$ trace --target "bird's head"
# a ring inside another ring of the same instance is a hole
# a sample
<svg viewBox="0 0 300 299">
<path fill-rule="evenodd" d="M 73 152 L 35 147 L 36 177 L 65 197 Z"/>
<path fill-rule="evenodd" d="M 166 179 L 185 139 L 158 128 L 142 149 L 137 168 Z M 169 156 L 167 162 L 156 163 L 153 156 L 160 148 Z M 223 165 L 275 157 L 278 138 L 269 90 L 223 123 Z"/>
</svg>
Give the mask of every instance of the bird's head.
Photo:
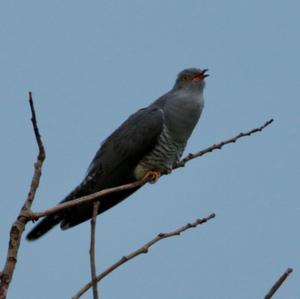
<svg viewBox="0 0 300 299">
<path fill-rule="evenodd" d="M 203 69 L 203 70 L 195 68 L 191 68 L 183 70 L 179 73 L 176 81 L 174 87 L 174 89 L 189 89 L 198 90 L 202 91 L 205 85 L 205 81 L 204 79 L 209 76 L 209 75 L 205 73 L 209 70 L 207 69 Z"/>
</svg>

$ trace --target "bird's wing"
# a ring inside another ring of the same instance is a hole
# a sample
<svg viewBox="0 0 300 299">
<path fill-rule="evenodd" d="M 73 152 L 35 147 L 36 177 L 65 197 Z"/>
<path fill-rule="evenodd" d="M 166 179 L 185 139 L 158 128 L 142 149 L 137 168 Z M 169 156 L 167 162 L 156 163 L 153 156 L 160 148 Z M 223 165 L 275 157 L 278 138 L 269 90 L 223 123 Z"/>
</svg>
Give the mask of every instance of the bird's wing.
<svg viewBox="0 0 300 299">
<path fill-rule="evenodd" d="M 80 185 L 63 200 L 63 202 L 67 201 L 108 188 L 132 182 L 135 180 L 134 175 L 134 169 L 144 156 L 154 148 L 163 129 L 164 117 L 162 109 L 149 107 L 140 110 L 127 119 L 115 132 L 106 139 L 96 154 L 91 164 L 88 169 L 86 177 Z M 85 204 L 77 206 L 65 211 L 62 216 L 61 228 L 66 229 L 76 225 L 90 218 L 92 214 L 92 204 Z M 116 193 L 110 194 L 102 198 L 98 212 L 99 213 L 103 212 L 120 202 L 138 189 L 138 187 L 132 189 L 126 190 Z"/>
<path fill-rule="evenodd" d="M 94 178 L 103 180 L 103 177 L 109 178 L 109 182 L 114 177 L 133 179 L 133 170 L 144 156 L 151 151 L 156 144 L 159 137 L 163 129 L 164 117 L 163 112 L 160 108 L 145 108 L 138 111 L 127 119 L 115 132 L 106 139 L 96 154 L 88 169 L 86 178 L 89 180 Z M 113 183 L 108 185 L 115 185 L 120 182 L 111 182 Z M 98 182 L 101 186 L 105 182 Z"/>
</svg>

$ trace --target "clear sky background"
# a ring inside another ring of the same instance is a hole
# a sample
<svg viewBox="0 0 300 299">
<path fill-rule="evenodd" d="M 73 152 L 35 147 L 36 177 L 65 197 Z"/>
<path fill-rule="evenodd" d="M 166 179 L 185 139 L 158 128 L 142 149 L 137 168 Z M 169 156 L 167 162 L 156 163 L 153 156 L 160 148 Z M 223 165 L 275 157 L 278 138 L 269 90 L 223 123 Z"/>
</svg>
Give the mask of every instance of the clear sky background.
<svg viewBox="0 0 300 299">
<path fill-rule="evenodd" d="M 47 152 L 41 183 L 32 209 L 39 210 L 53 206 L 80 182 L 101 141 L 132 113 L 150 103 L 171 88 L 178 72 L 187 67 L 210 68 L 205 91 L 206 105 L 200 121 L 188 145 L 186 153 L 196 151 L 240 132 L 260 125 L 272 117 L 276 121 L 263 132 L 189 163 L 187 167 L 163 178 L 155 185 L 148 185 L 124 202 L 98 218 L 96 251 L 98 273 L 160 232 L 165 232 L 213 212 L 217 214 L 216 219 L 179 237 L 161 242 L 146 255 L 137 258 L 104 279 L 101 285 L 102 298 L 171 298 L 176 299 L 261 298 L 288 266 L 295 270 L 274 298 L 296 298 L 300 290 L 300 221 L 299 104 L 300 82 L 299 1 L 260 1 L 213 1 L 209 0 L 181 1 L 57 1 L 10 1 L 0 3 L 0 91 L 1 177 L 0 253 L 1 269 L 5 260 L 9 229 L 26 197 L 32 175 L 37 149 L 30 121 L 27 91 L 33 92 L 40 128 Z M 32 243 L 22 240 L 17 266 L 8 298 L 28 299 L 69 298 L 91 278 L 88 257 L 90 226 L 88 222 L 68 231 L 53 230 L 39 241 Z M 92 298 L 90 292 L 83 298 Z M 26 232 L 33 226 L 29 223 Z"/>
</svg>

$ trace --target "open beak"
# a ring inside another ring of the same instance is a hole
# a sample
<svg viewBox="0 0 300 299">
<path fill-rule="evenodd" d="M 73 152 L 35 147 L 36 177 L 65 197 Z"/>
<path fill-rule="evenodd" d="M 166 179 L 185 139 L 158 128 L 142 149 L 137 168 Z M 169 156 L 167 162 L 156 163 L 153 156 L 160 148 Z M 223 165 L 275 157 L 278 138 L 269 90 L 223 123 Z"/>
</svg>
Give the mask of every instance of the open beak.
<svg viewBox="0 0 300 299">
<path fill-rule="evenodd" d="M 205 73 L 209 70 L 208 69 L 204 69 L 201 73 L 198 74 L 193 77 L 193 80 L 203 80 L 210 75 Z"/>
</svg>

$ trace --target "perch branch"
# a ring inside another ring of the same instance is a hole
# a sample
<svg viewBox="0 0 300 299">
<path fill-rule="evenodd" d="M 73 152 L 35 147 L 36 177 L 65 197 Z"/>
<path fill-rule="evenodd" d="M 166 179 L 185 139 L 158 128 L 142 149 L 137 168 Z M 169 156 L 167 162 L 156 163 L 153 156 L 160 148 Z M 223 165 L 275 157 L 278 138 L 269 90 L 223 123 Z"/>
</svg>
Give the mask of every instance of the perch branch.
<svg viewBox="0 0 300 299">
<path fill-rule="evenodd" d="M 90 251 L 90 262 L 91 274 L 91 278 L 93 290 L 93 299 L 99 299 L 96 277 L 96 267 L 95 248 L 95 242 L 96 224 L 97 214 L 100 203 L 99 201 L 98 201 L 93 204 L 93 213 L 91 221 L 91 232 Z"/>
<path fill-rule="evenodd" d="M 30 216 L 32 220 L 36 220 L 42 217 L 58 213 L 63 211 L 67 209 L 84 203 L 93 202 L 104 196 L 108 194 L 114 193 L 144 185 L 146 183 L 144 180 L 140 180 L 132 183 L 127 184 L 115 187 L 104 189 L 95 193 L 75 199 L 74 200 L 59 204 L 58 205 L 40 212 L 35 212 L 30 215 Z"/>
<path fill-rule="evenodd" d="M 128 255 L 123 257 L 115 263 L 109 267 L 99 275 L 96 278 L 97 283 L 113 271 L 122 265 L 131 260 L 139 255 L 148 253 L 149 249 L 156 243 L 164 239 L 169 238 L 174 236 L 178 236 L 185 231 L 189 229 L 194 228 L 206 222 L 215 217 L 214 213 L 205 218 L 198 219 L 192 223 L 189 223 L 173 231 L 166 233 L 161 233 L 138 249 L 134 251 Z M 89 282 L 72 297 L 72 299 L 77 299 L 81 297 L 88 289 L 92 287 L 93 282 Z"/>
<path fill-rule="evenodd" d="M 239 139 L 243 137 L 249 136 L 255 133 L 260 132 L 268 126 L 275 120 L 271 119 L 261 126 L 246 132 L 242 132 L 235 136 L 229 139 L 228 139 L 216 144 L 214 144 L 205 149 L 195 153 L 191 153 L 187 155 L 187 156 L 177 163 L 175 167 L 173 169 L 184 167 L 186 163 L 193 159 L 204 155 L 213 151 L 217 149 L 220 149 L 225 145 L 232 143 L 234 143 Z"/>
<path fill-rule="evenodd" d="M 56 206 L 43 211 L 32 213 L 30 216 L 32 220 L 36 220 L 42 217 L 58 213 L 64 210 L 84 203 L 93 202 L 104 196 L 108 194 L 125 190 L 130 189 L 144 185 L 148 181 L 142 180 L 131 183 L 111 188 L 105 189 L 100 191 L 68 202 L 62 203 Z M 217 149 L 221 149 L 225 145 L 231 143 L 235 143 L 239 139 L 243 137 L 249 136 L 253 134 L 261 131 L 272 123 L 274 119 L 271 119 L 263 125 L 246 132 L 243 132 L 229 139 L 223 141 L 217 144 L 212 145 L 207 148 L 195 153 L 189 153 L 186 157 L 179 161 L 173 169 L 175 169 L 186 166 L 184 165 L 191 160 L 204 155 Z M 163 174 L 166 175 L 171 173 L 169 171 Z"/>
<path fill-rule="evenodd" d="M 29 215 L 31 215 L 31 206 L 35 197 L 36 191 L 39 185 L 41 174 L 42 166 L 46 156 L 45 151 L 38 128 L 34 105 L 32 98 L 32 94 L 33 93 L 29 92 L 29 102 L 32 116 L 31 119 L 33 127 L 36 140 L 39 150 L 38 154 L 37 159 L 34 165 L 34 172 L 29 191 L 28 195 L 23 206 L 20 211 L 19 215 L 11 227 L 10 234 L 8 251 L 7 252 L 7 256 L 3 271 L 0 274 L 0 299 L 6 298 L 7 293 L 10 283 L 12 279 L 17 260 L 18 251 L 20 246 L 22 234 L 25 228 L 26 224 L 30 218 Z"/>
<path fill-rule="evenodd" d="M 276 291 L 277 291 L 287 278 L 293 271 L 293 269 L 292 268 L 288 268 L 282 275 L 275 283 L 269 291 L 264 298 L 264 299 L 268 299 L 272 298 Z"/>
</svg>

